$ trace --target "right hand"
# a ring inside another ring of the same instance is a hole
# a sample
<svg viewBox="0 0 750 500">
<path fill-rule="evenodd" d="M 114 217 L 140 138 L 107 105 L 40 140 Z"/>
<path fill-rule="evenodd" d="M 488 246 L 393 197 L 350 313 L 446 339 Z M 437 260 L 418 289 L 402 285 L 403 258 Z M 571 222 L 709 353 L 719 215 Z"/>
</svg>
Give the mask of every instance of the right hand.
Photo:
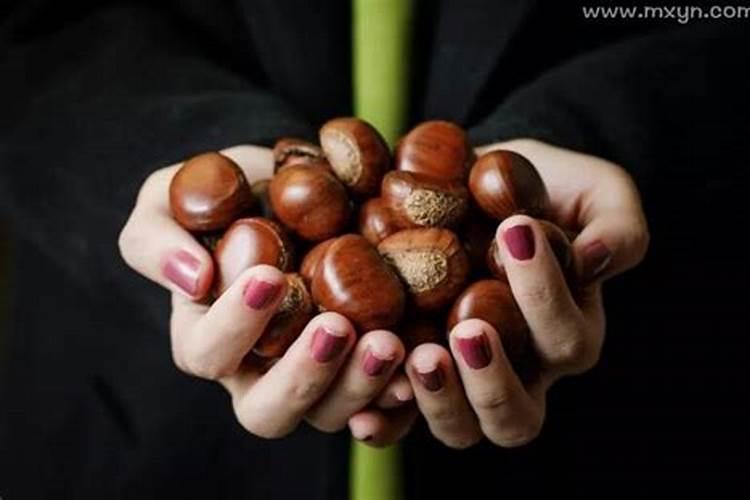
<svg viewBox="0 0 750 500">
<path fill-rule="evenodd" d="M 221 383 L 230 394 L 237 419 L 250 433 L 267 438 L 281 437 L 293 431 L 303 418 L 320 430 L 331 432 L 343 429 L 351 418 L 373 402 L 386 409 L 413 399 L 410 385 L 402 374 L 393 376 L 405 355 L 403 343 L 392 332 L 381 330 L 367 332 L 358 339 L 353 326 L 345 317 L 329 311 L 312 319 L 282 358 L 267 370 L 246 361 L 246 357 L 272 317 L 285 293 L 286 281 L 278 268 L 261 265 L 244 270 L 228 289 L 210 306 L 199 302 L 212 287 L 215 270 L 211 255 L 192 236 L 175 222 L 170 213 L 168 193 L 171 180 L 180 164 L 155 171 L 142 186 L 134 209 L 120 235 L 119 244 L 122 256 L 131 268 L 172 292 L 171 345 L 174 363 L 185 373 Z M 273 175 L 273 157 L 269 149 L 251 146 L 238 146 L 221 152 L 241 166 L 250 182 Z M 395 441 L 406 433 L 416 417 L 416 409 L 404 407 L 400 415 L 400 424 L 387 435 L 376 436 L 379 445 Z M 385 361 L 382 370 L 372 376 L 365 372 L 365 360 L 372 356 Z M 373 436 L 355 436 L 364 440 Z"/>
</svg>

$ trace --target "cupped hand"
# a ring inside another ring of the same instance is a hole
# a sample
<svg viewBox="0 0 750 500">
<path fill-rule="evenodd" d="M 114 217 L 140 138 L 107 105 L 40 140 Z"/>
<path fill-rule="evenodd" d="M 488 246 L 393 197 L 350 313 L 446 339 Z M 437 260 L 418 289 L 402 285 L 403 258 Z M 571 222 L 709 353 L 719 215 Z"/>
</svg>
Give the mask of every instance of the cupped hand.
<svg viewBox="0 0 750 500">
<path fill-rule="evenodd" d="M 262 437 L 273 438 L 287 435 L 304 419 L 316 428 L 330 432 L 345 428 L 349 419 L 372 402 L 384 408 L 403 407 L 414 397 L 404 375 L 392 376 L 404 359 L 404 346 L 393 333 L 382 330 L 368 332 L 358 338 L 352 324 L 340 314 L 328 312 L 314 317 L 285 354 L 270 367 L 254 358 L 251 352 L 283 298 L 287 284 L 282 272 L 272 266 L 257 266 L 239 271 L 231 285 L 210 305 L 203 300 L 211 290 L 217 270 L 209 252 L 172 219 L 168 199 L 169 184 L 180 164 L 157 170 L 144 183 L 130 217 L 120 235 L 119 246 L 124 259 L 135 271 L 172 292 L 171 337 L 172 358 L 179 369 L 189 374 L 221 383 L 230 394 L 237 419 L 249 432 Z M 270 149 L 251 146 L 240 146 L 221 151 L 241 167 L 250 182 L 272 176 L 273 160 Z M 404 410 L 413 421 L 416 410 Z M 391 437 L 395 441 L 406 428 Z"/>
<path fill-rule="evenodd" d="M 544 422 L 546 392 L 559 377 L 585 372 L 597 363 L 604 339 L 605 321 L 601 292 L 602 282 L 638 264 L 644 257 L 649 241 L 647 225 L 636 187 L 625 170 L 605 160 L 554 147 L 534 140 L 518 140 L 479 148 L 479 153 L 495 149 L 508 149 L 523 154 L 535 164 L 547 186 L 551 198 L 553 222 L 579 233 L 573 242 L 577 281 L 573 291 L 569 287 L 537 221 L 527 216 L 512 216 L 501 223 L 495 236 L 513 294 L 529 327 L 539 370 L 531 377 L 520 378 L 509 362 L 495 329 L 484 321 L 472 319 L 461 322 L 450 332 L 449 350 L 435 344 L 425 344 L 416 348 L 408 357 L 406 368 L 420 410 L 434 435 L 446 445 L 457 448 L 469 447 L 485 437 L 499 446 L 510 447 L 526 444 L 538 435 Z M 388 434 L 397 423 L 379 420 L 365 430 L 368 435 Z"/>
</svg>

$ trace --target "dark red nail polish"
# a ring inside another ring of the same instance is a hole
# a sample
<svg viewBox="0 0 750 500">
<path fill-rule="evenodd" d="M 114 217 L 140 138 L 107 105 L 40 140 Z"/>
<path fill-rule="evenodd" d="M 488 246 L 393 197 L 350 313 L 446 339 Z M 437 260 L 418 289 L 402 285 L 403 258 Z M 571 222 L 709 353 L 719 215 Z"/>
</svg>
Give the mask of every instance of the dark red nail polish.
<svg viewBox="0 0 750 500">
<path fill-rule="evenodd" d="M 347 342 L 347 337 L 337 335 L 325 327 L 320 327 L 314 332 L 313 336 L 311 349 L 313 358 L 320 363 L 326 363 L 336 358 L 343 350 Z"/>
<path fill-rule="evenodd" d="M 612 259 L 612 255 L 607 246 L 600 241 L 595 241 L 586 246 L 583 251 L 582 279 L 586 282 L 598 277 L 606 268 Z"/>
<path fill-rule="evenodd" d="M 435 369 L 431 371 L 426 373 L 416 372 L 416 376 L 425 389 L 431 392 L 435 392 L 440 390 L 444 385 L 442 373 L 440 367 L 436 367 Z"/>
<path fill-rule="evenodd" d="M 387 369 L 391 362 L 391 360 L 379 358 L 369 350 L 364 355 L 362 366 L 363 366 L 363 370 L 368 376 L 373 377 L 379 376 Z"/>
<path fill-rule="evenodd" d="M 162 271 L 165 277 L 180 288 L 189 295 L 194 296 L 198 290 L 198 285 L 201 261 L 185 250 L 180 250 L 167 257 L 164 263 Z"/>
<path fill-rule="evenodd" d="M 516 225 L 504 231 L 503 236 L 506 245 L 511 255 L 518 260 L 528 260 L 534 257 L 535 251 L 535 244 L 533 230 L 527 225 Z"/>
<path fill-rule="evenodd" d="M 371 441 L 372 440 L 374 436 L 370 435 L 363 437 L 361 440 L 365 442 Z"/>
<path fill-rule="evenodd" d="M 276 297 L 280 290 L 281 286 L 276 283 L 272 283 L 258 279 L 252 278 L 248 283 L 244 292 L 244 300 L 246 305 L 251 308 L 256 310 L 260 310 L 268 306 Z"/>
<path fill-rule="evenodd" d="M 480 369 L 486 367 L 491 362 L 492 354 L 487 337 L 484 332 L 476 336 L 467 338 L 457 337 L 456 342 L 460 352 L 468 366 L 474 369 Z"/>
</svg>

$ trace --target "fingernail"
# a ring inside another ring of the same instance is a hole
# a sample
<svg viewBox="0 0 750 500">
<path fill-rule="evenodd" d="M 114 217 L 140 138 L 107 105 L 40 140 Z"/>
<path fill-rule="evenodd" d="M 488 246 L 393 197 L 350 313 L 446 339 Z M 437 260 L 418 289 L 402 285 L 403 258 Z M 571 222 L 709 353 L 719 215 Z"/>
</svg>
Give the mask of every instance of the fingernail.
<svg viewBox="0 0 750 500">
<path fill-rule="evenodd" d="M 535 245 L 533 232 L 528 225 L 517 225 L 505 230 L 503 234 L 504 241 L 509 251 L 514 258 L 518 260 L 528 260 L 534 257 L 535 251 Z"/>
<path fill-rule="evenodd" d="M 320 327 L 314 332 L 311 349 L 313 358 L 320 363 L 326 363 L 337 357 L 343 350 L 347 342 L 347 337 L 339 335 L 324 327 Z"/>
<path fill-rule="evenodd" d="M 436 367 L 435 369 L 429 372 L 423 373 L 417 371 L 416 374 L 418 379 L 425 389 L 431 392 L 436 392 L 440 390 L 443 386 L 443 377 L 441 372 L 440 367 Z"/>
<path fill-rule="evenodd" d="M 244 300 L 246 305 L 251 308 L 256 310 L 260 310 L 266 307 L 273 302 L 281 287 L 279 284 L 269 282 L 254 278 L 251 278 L 246 287 L 244 293 Z"/>
<path fill-rule="evenodd" d="M 466 338 L 457 337 L 457 346 L 467 365 L 473 369 L 480 369 L 486 367 L 491 362 L 492 356 L 491 350 L 485 332 L 478 335 Z"/>
<path fill-rule="evenodd" d="M 379 376 L 387 369 L 391 362 L 389 359 L 382 359 L 369 350 L 364 355 L 362 366 L 363 366 L 363 370 L 368 376 L 373 377 Z"/>
<path fill-rule="evenodd" d="M 410 387 L 409 388 L 397 389 L 394 392 L 396 398 L 399 402 L 404 403 L 411 401 L 415 397 Z"/>
<path fill-rule="evenodd" d="M 582 272 L 584 281 L 588 281 L 595 278 L 603 272 L 612 259 L 612 255 L 609 249 L 602 242 L 597 240 L 586 246 L 583 252 L 583 268 Z"/>
<path fill-rule="evenodd" d="M 165 277 L 189 295 L 194 296 L 198 290 L 198 284 L 201 261 L 185 250 L 180 250 L 170 255 L 166 259 L 162 270 Z"/>
</svg>

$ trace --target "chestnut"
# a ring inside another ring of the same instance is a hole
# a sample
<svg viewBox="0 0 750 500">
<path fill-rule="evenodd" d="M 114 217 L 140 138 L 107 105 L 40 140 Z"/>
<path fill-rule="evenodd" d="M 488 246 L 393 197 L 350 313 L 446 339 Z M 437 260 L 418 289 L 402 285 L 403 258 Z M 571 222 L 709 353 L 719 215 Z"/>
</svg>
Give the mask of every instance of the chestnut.
<svg viewBox="0 0 750 500">
<path fill-rule="evenodd" d="M 568 234 L 556 225 L 545 220 L 538 221 L 559 264 L 562 271 L 569 283 L 575 274 L 573 253 L 571 243 Z M 486 256 L 487 267 L 492 275 L 498 279 L 507 280 L 506 273 L 497 244 L 496 240 L 493 239 Z"/>
<path fill-rule="evenodd" d="M 243 172 L 234 161 L 218 153 L 210 152 L 195 156 L 183 164 L 172 179 L 169 190 L 171 211 L 174 217 L 181 226 L 190 231 L 201 233 L 221 230 L 227 227 L 236 219 L 248 213 L 254 205 L 254 200 L 248 184 Z"/>
<path fill-rule="evenodd" d="M 270 185 L 270 179 L 262 179 L 251 184 L 251 191 L 254 197 L 257 202 L 259 214 L 268 219 L 275 219 L 270 202 L 268 190 Z"/>
<path fill-rule="evenodd" d="M 407 286 L 408 291 L 416 307 L 422 310 L 436 310 L 449 304 L 465 287 L 470 268 L 468 257 L 456 235 L 450 230 L 439 228 L 421 228 L 400 231 L 383 240 L 378 246 L 378 250 L 385 260 L 394 267 Z"/>
<path fill-rule="evenodd" d="M 381 195 L 393 213 L 396 223 L 404 227 L 454 227 L 462 220 L 468 208 L 468 192 L 465 186 L 460 182 L 448 181 L 403 171 L 390 171 L 383 179 Z"/>
<path fill-rule="evenodd" d="M 321 162 L 325 159 L 322 149 L 316 145 L 305 140 L 293 138 L 281 138 L 275 144 L 273 149 L 274 165 L 274 172 L 276 172 L 281 168 L 288 165 L 300 163 L 305 163 L 309 164 Z"/>
<path fill-rule="evenodd" d="M 214 257 L 217 267 L 216 287 L 219 293 L 223 293 L 244 270 L 256 265 L 265 264 L 277 267 L 284 272 L 290 270 L 292 263 L 292 246 L 281 227 L 271 220 L 259 217 L 239 219 L 232 224 L 218 243 L 214 251 Z"/>
<path fill-rule="evenodd" d="M 474 157 L 473 151 L 469 144 L 464 130 L 455 124 L 445 121 L 429 121 L 421 124 L 416 127 L 400 140 L 395 153 L 395 169 L 447 180 L 465 180 L 472 164 Z"/>
<path fill-rule="evenodd" d="M 280 221 L 303 239 L 314 241 L 322 241 L 340 233 L 349 220 L 351 209 L 345 187 L 330 173 L 324 169 L 312 168 L 301 165 L 291 165 L 282 169 L 272 178 L 269 188 L 269 197 L 273 211 Z"/>
<path fill-rule="evenodd" d="M 376 245 L 385 238 L 403 228 L 398 225 L 392 212 L 385 202 L 382 198 L 371 198 L 361 206 L 359 216 L 359 231 L 371 244 Z"/>
<path fill-rule="evenodd" d="M 345 316 L 353 322 L 360 333 L 383 328 L 391 328 L 399 322 L 404 311 L 405 301 L 405 291 L 397 275 L 381 257 L 375 248 L 362 235 L 348 234 L 338 238 L 329 245 L 318 264 L 312 282 L 312 295 L 315 302 L 324 310 L 337 312 Z"/>
<path fill-rule="evenodd" d="M 315 313 L 315 309 L 309 293 L 300 275 L 295 273 L 285 275 L 287 282 L 287 291 L 277 311 L 271 319 L 253 348 L 251 353 L 263 358 L 277 358 L 282 356 L 290 346 L 298 337 Z"/>
<path fill-rule="evenodd" d="M 548 211 L 550 201 L 544 182 L 533 164 L 520 154 L 505 150 L 497 150 L 481 155 L 472 168 L 469 177 L 469 187 L 474 199 L 486 214 L 497 220 L 501 221 L 514 214 L 525 214 L 535 217 L 543 218 Z"/>
<path fill-rule="evenodd" d="M 474 318 L 481 319 L 493 326 L 498 333 L 507 356 L 513 365 L 519 363 L 523 357 L 529 341 L 529 330 L 525 320 L 515 301 L 510 286 L 505 282 L 490 279 L 478 281 L 466 288 L 456 300 L 451 309 L 448 318 L 447 327 L 449 332 L 461 321 Z"/>
<path fill-rule="evenodd" d="M 321 146 L 336 176 L 354 193 L 358 195 L 373 195 L 380 186 L 383 175 L 390 165 L 390 153 L 385 141 L 378 131 L 370 124 L 360 119 L 349 117 L 333 119 L 325 123 L 320 129 L 319 136 Z"/>
<path fill-rule="evenodd" d="M 318 265 L 328 247 L 334 242 L 336 238 L 332 238 L 327 240 L 326 240 L 319 243 L 309 250 L 303 259 L 300 266 L 300 273 L 307 283 L 310 285 L 315 274 Z"/>
</svg>

